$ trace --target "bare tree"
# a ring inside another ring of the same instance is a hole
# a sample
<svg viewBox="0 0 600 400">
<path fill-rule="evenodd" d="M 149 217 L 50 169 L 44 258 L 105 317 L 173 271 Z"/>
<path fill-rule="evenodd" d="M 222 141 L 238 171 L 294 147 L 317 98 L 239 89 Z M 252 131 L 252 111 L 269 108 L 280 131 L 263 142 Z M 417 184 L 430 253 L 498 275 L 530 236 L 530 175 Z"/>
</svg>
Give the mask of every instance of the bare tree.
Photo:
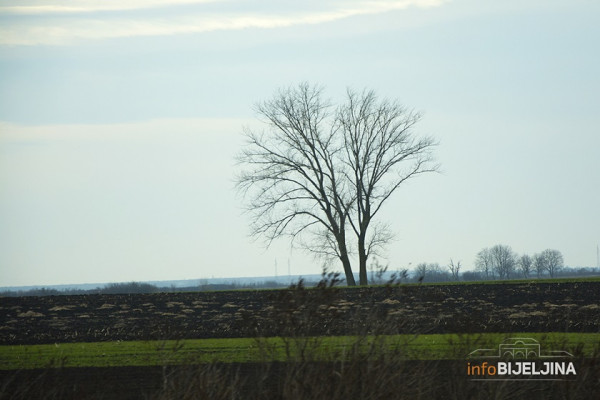
<svg viewBox="0 0 600 400">
<path fill-rule="evenodd" d="M 342 161 L 344 167 L 343 172 L 355 202 L 348 220 L 356 236 L 359 262 L 359 275 L 361 284 L 367 284 L 367 260 L 390 241 L 391 233 L 387 225 L 381 223 L 373 224 L 374 218 L 386 201 L 405 181 L 418 175 L 437 170 L 438 166 L 432 163 L 431 148 L 436 144 L 430 137 L 416 138 L 411 128 L 421 119 L 421 115 L 409 110 L 397 103 L 385 100 L 379 101 L 373 91 L 365 91 L 359 94 L 348 89 L 346 103 L 339 107 L 336 121 L 343 137 L 345 156 Z"/>
<path fill-rule="evenodd" d="M 338 258 L 342 263 L 348 285 L 355 285 L 350 259 L 351 249 L 346 232 L 354 233 L 358 255 L 360 284 L 367 284 L 367 262 L 370 256 L 376 255 L 390 240 L 391 234 L 387 225 L 373 221 L 381 206 L 407 179 L 438 168 L 432 163 L 431 150 L 436 143 L 430 138 L 417 139 L 411 130 L 421 116 L 389 101 L 378 101 L 374 92 L 364 92 L 360 95 L 348 90 L 347 101 L 335 110 L 323 98 L 322 89 L 303 83 L 297 87 L 279 91 L 273 99 L 259 104 L 256 110 L 270 128 L 265 132 L 259 133 L 247 129 L 245 133 L 249 141 L 239 157 L 239 162 L 250 167 L 238 176 L 237 187 L 250 198 L 247 209 L 252 218 L 252 235 L 266 237 L 268 243 L 277 238 L 286 235 L 301 242 L 314 254 Z"/>
<path fill-rule="evenodd" d="M 496 245 L 491 248 L 484 248 L 478 253 L 475 262 L 476 270 L 485 275 L 486 279 L 494 278 L 497 276 L 501 279 L 508 279 L 515 268 L 516 262 L 516 255 L 509 246 L 503 245 Z"/>
<path fill-rule="evenodd" d="M 541 254 L 541 258 L 543 261 L 543 265 L 544 269 L 547 270 L 551 278 L 553 278 L 557 272 L 561 270 L 564 266 L 563 256 L 560 251 L 551 249 L 545 249 Z"/>
<path fill-rule="evenodd" d="M 237 178 L 238 188 L 251 197 L 247 208 L 252 218 L 252 235 L 257 236 L 265 235 L 269 244 L 279 236 L 288 235 L 294 239 L 306 231 L 320 238 L 321 245 L 315 249 L 320 253 L 337 257 L 342 263 L 348 285 L 355 286 L 346 239 L 346 230 L 348 214 L 354 203 L 354 197 L 349 195 L 339 168 L 338 156 L 342 149 L 336 130 L 331 127 L 331 105 L 322 99 L 322 89 L 303 84 L 296 89 L 282 90 L 271 100 L 258 104 L 257 110 L 271 129 L 260 134 L 246 128 L 247 145 L 239 156 L 239 162 L 251 166 Z"/>
<path fill-rule="evenodd" d="M 461 261 L 456 262 L 455 264 L 451 258 L 449 263 L 448 268 L 454 281 L 458 281 L 459 279 L 459 273 L 461 266 Z"/>
<path fill-rule="evenodd" d="M 494 274 L 493 261 L 491 253 L 489 248 L 484 248 L 477 254 L 475 263 L 476 269 L 479 272 L 487 279 L 494 278 Z"/>
<path fill-rule="evenodd" d="M 514 270 L 516 262 L 516 254 L 512 250 L 510 246 L 504 245 L 495 245 L 490 249 L 490 253 L 492 260 L 493 268 L 498 275 L 500 279 L 509 279 L 511 274 Z"/>
<path fill-rule="evenodd" d="M 419 263 L 416 267 L 414 271 L 414 278 L 419 282 L 435 282 L 450 281 L 450 275 L 441 267 L 439 263 Z"/>
<path fill-rule="evenodd" d="M 533 258 L 533 263 L 536 273 L 538 279 L 543 275 L 546 269 L 546 263 L 544 258 L 542 254 L 535 254 Z"/>
<path fill-rule="evenodd" d="M 416 266 L 415 271 L 415 278 L 420 282 L 421 282 L 425 279 L 428 274 L 428 267 L 429 267 L 427 263 L 420 263 Z"/>
<path fill-rule="evenodd" d="M 518 259 L 517 266 L 518 269 L 523 276 L 524 278 L 528 278 L 530 273 L 531 273 L 533 266 L 533 261 L 532 257 L 526 254 L 524 254 Z"/>
</svg>

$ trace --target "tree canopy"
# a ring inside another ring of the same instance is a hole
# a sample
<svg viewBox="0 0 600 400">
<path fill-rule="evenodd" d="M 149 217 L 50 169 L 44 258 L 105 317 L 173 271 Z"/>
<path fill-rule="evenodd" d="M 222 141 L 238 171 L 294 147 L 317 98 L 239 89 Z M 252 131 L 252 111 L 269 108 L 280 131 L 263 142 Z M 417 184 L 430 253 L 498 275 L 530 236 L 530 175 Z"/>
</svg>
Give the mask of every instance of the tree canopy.
<svg viewBox="0 0 600 400">
<path fill-rule="evenodd" d="M 323 88 L 303 83 L 296 87 L 280 90 L 272 99 L 259 103 L 256 109 L 267 126 L 266 130 L 258 132 L 246 128 L 247 143 L 238 158 L 245 168 L 237 178 L 237 186 L 248 198 L 247 209 L 251 216 L 253 235 L 266 237 L 268 243 L 282 236 L 289 236 L 314 254 L 337 258 L 342 263 L 348 285 L 355 285 L 350 256 L 356 253 L 358 257 L 360 284 L 367 284 L 367 263 L 370 257 L 378 254 L 393 236 L 387 224 L 374 219 L 384 204 L 406 180 L 438 169 L 431 152 L 437 143 L 430 137 L 418 136 L 413 128 L 421 118 L 421 114 L 408 109 L 397 102 L 378 98 L 374 91 L 347 91 L 345 101 L 336 107 L 323 97 Z"/>
</svg>

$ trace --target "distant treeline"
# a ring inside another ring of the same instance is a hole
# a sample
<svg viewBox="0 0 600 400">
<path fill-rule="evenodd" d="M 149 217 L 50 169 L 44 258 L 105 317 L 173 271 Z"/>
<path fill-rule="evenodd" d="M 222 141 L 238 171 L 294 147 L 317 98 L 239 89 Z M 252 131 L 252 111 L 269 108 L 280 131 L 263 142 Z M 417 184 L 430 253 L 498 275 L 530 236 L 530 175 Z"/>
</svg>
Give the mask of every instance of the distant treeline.
<svg viewBox="0 0 600 400">
<path fill-rule="evenodd" d="M 443 267 L 436 263 L 421 263 L 415 269 L 411 270 L 406 269 L 395 272 L 393 277 L 396 282 L 415 283 L 425 282 L 428 283 L 462 281 L 467 282 L 482 281 L 507 280 L 505 277 L 502 278 L 494 274 L 486 274 L 481 271 L 466 271 L 457 273 L 453 275 L 451 271 L 448 267 Z M 600 276 L 600 268 L 584 267 L 570 267 L 566 266 L 555 272 L 553 276 L 548 273 L 541 272 L 535 276 L 529 275 L 526 276 L 516 271 L 511 275 L 508 280 L 521 280 L 526 279 L 532 280 L 543 279 L 575 278 L 594 277 Z M 388 269 L 385 274 L 378 273 L 372 270 L 370 278 L 370 282 L 376 284 L 382 284 L 389 280 L 390 273 Z"/>
<path fill-rule="evenodd" d="M 233 282 L 226 284 L 216 284 L 202 283 L 196 286 L 182 287 L 161 287 L 144 282 L 113 283 L 93 289 L 66 289 L 40 288 L 25 290 L 0 292 L 0 297 L 74 295 L 97 294 L 133 294 L 150 293 L 214 291 L 238 290 L 275 289 L 288 287 L 290 285 L 273 281 L 266 281 L 261 283 L 243 284 Z M 413 270 L 406 269 L 399 271 L 379 270 L 372 270 L 369 277 L 370 283 L 375 284 L 398 283 L 429 283 L 461 281 L 465 282 L 482 281 L 491 281 L 498 278 L 476 271 L 465 271 L 456 275 L 458 279 L 448 271 L 436 264 L 427 264 L 423 263 Z M 580 267 L 563 267 L 553 278 L 579 278 L 600 276 L 600 268 Z M 318 282 L 303 281 L 303 285 L 307 287 L 317 286 Z M 531 280 L 552 278 L 549 275 L 542 275 L 537 278 L 525 278 Z M 514 274 L 512 279 L 524 279 L 524 277 Z M 338 285 L 345 285 L 344 281 L 339 280 Z"/>
<path fill-rule="evenodd" d="M 68 289 L 40 288 L 25 290 L 12 290 L 0 292 L 0 296 L 8 297 L 31 296 L 77 295 L 94 294 L 136 294 L 147 293 L 170 292 L 186 292 L 209 291 L 240 290 L 279 288 L 287 288 L 289 285 L 272 281 L 267 281 L 262 283 L 250 284 L 239 284 L 234 282 L 227 284 L 201 284 L 197 286 L 181 287 L 170 286 L 168 287 L 161 287 L 147 283 L 139 282 L 117 283 L 112 283 L 105 286 L 92 289 Z M 313 283 L 308 283 L 307 286 L 312 286 Z M 314 282 L 314 286 L 318 283 Z"/>
</svg>

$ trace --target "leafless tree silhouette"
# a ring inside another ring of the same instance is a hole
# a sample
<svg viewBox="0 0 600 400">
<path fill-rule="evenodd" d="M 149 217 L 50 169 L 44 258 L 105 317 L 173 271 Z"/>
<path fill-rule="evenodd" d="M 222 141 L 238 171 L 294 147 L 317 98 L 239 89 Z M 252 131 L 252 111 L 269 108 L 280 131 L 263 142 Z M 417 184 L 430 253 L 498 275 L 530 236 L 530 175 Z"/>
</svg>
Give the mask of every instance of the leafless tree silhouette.
<svg viewBox="0 0 600 400">
<path fill-rule="evenodd" d="M 562 253 L 560 251 L 552 249 L 547 249 L 542 251 L 539 257 L 539 262 L 542 268 L 548 272 L 552 279 L 558 271 L 563 268 L 564 264 Z"/>
<path fill-rule="evenodd" d="M 534 262 L 531 256 L 524 254 L 518 259 L 517 266 L 524 278 L 528 278 L 530 273 L 532 272 L 532 270 Z"/>
<path fill-rule="evenodd" d="M 497 275 L 501 279 L 509 279 L 511 274 L 514 272 L 517 262 L 517 256 L 509 245 L 496 245 L 490 248 L 484 248 L 477 254 L 476 263 L 476 269 L 483 274 L 485 274 L 486 279 L 493 278 L 494 280 Z"/>
<path fill-rule="evenodd" d="M 491 252 L 489 248 L 484 248 L 477 254 L 475 263 L 477 271 L 481 273 L 487 279 L 494 278 L 493 258 L 492 257 Z"/>
<path fill-rule="evenodd" d="M 492 259 L 493 267 L 495 271 L 498 275 L 500 279 L 509 279 L 511 275 L 515 268 L 516 262 L 516 255 L 510 246 L 506 245 L 494 245 L 490 250 L 490 254 Z"/>
<path fill-rule="evenodd" d="M 246 129 L 247 144 L 238 157 L 238 161 L 247 167 L 237 178 L 237 186 L 249 199 L 247 210 L 251 214 L 253 235 L 266 237 L 268 243 L 286 234 L 297 240 L 314 254 L 338 258 L 342 263 L 348 285 L 356 285 L 349 257 L 356 251 L 358 255 L 360 284 L 367 284 L 367 262 L 370 256 L 378 254 L 392 237 L 389 227 L 385 224 L 374 220 L 381 207 L 406 180 L 439 169 L 432 159 L 432 150 L 436 143 L 431 137 L 418 138 L 412 129 L 422 116 L 392 101 L 378 99 L 373 91 L 356 92 L 348 90 L 345 103 L 335 108 L 323 96 L 323 89 L 302 82 L 298 87 L 281 90 L 270 100 L 258 104 L 257 111 L 269 128 L 264 133 Z M 355 241 L 348 241 L 347 233 L 354 236 Z"/>
<path fill-rule="evenodd" d="M 538 279 L 543 275 L 546 269 L 545 263 L 546 263 L 544 258 L 542 254 L 535 254 L 533 257 L 533 263 L 537 276 Z"/>
<path fill-rule="evenodd" d="M 448 268 L 454 281 L 458 281 L 459 279 L 459 274 L 461 267 L 461 261 L 456 262 L 456 264 L 451 258 L 449 263 Z"/>
</svg>

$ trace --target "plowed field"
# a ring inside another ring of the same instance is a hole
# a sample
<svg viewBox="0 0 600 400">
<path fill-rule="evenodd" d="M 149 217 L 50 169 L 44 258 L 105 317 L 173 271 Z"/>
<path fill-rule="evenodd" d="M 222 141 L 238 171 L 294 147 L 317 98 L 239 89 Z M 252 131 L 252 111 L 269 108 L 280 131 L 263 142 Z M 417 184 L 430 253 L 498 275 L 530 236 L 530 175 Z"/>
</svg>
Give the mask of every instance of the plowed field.
<svg viewBox="0 0 600 400">
<path fill-rule="evenodd" d="M 563 283 L 475 284 L 453 285 L 415 285 L 380 287 L 269 291 L 238 291 L 201 293 L 168 293 L 125 295 L 94 295 L 0 298 L 0 344 L 31 344 L 120 340 L 144 340 L 247 337 L 289 335 L 352 335 L 372 332 L 389 334 L 404 333 L 543 332 L 600 332 L 600 282 L 570 282 Z"/>
</svg>

